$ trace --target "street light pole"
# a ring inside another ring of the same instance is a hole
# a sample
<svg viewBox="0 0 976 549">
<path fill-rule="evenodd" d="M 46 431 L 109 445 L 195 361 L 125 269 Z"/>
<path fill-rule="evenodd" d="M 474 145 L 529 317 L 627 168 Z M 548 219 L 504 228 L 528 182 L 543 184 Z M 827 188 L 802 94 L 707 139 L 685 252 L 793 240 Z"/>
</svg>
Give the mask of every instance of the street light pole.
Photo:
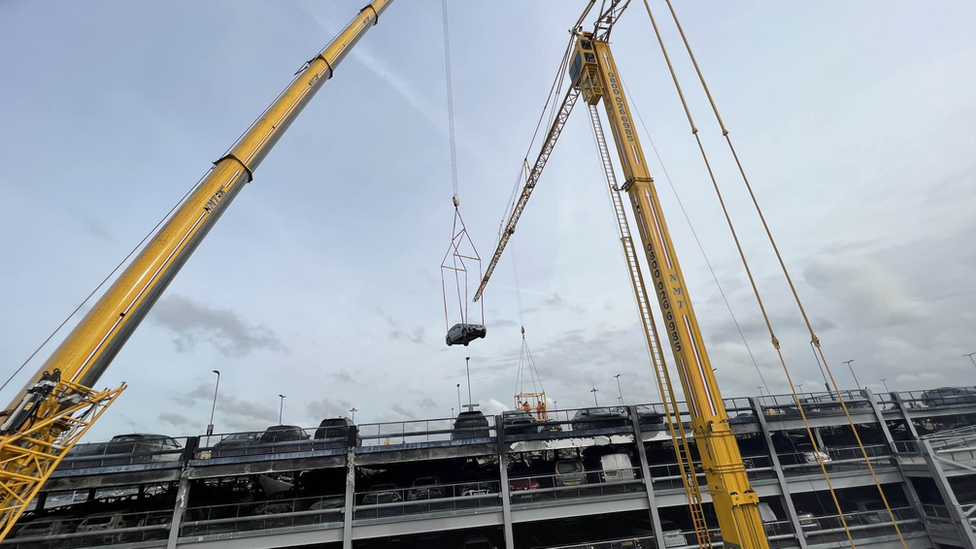
<svg viewBox="0 0 976 549">
<path fill-rule="evenodd" d="M 351 419 L 353 422 L 354 424 L 355 420 L 355 414 L 358 410 L 354 407 L 349 410 L 351 413 Z"/>
<path fill-rule="evenodd" d="M 622 405 L 624 404 L 623 400 L 621 387 L 620 382 L 620 378 L 621 374 L 619 373 L 614 376 L 616 379 L 618 387 L 618 399 L 620 404 Z"/>
<path fill-rule="evenodd" d="M 879 379 L 882 383 L 885 389 L 886 394 L 887 393 L 890 393 L 890 391 L 886 383 L 886 378 Z"/>
<path fill-rule="evenodd" d="M 759 391 L 761 397 L 763 397 L 763 386 L 761 385 L 759 386 L 757 386 L 757 388 Z"/>
<path fill-rule="evenodd" d="M 976 366 L 976 359 L 973 358 L 974 355 L 976 355 L 976 352 L 972 352 L 974 353 L 970 353 L 962 355 L 964 357 L 969 357 L 972 362 L 975 368 Z"/>
<path fill-rule="evenodd" d="M 799 383 L 797 386 L 798 388 L 798 392 L 802 394 L 802 391 L 803 383 Z"/>
<path fill-rule="evenodd" d="M 281 394 L 279 394 L 280 399 L 279 418 L 279 425 L 282 425 L 283 405 L 283 402 L 286 397 L 285 395 Z"/>
<path fill-rule="evenodd" d="M 469 365 L 470 357 L 465 357 L 466 363 L 467 385 L 469 396 L 469 402 L 468 404 L 470 409 L 473 401 L 471 394 L 470 374 Z"/>
<path fill-rule="evenodd" d="M 592 388 L 590 392 L 592 393 L 594 398 L 594 402 L 595 406 L 599 406 L 598 405 L 597 395 L 598 389 L 594 388 Z"/>
<path fill-rule="evenodd" d="M 460 385 L 458 382 L 456 385 L 457 392 L 458 408 L 458 413 L 460 413 L 462 408 L 461 407 L 460 389 Z"/>
<path fill-rule="evenodd" d="M 851 360 L 843 361 L 844 363 L 848 365 L 855 383 L 856 387 L 860 390 L 861 386 L 851 365 L 851 364 L 854 360 L 852 358 Z"/>
<path fill-rule="evenodd" d="M 214 396 L 213 401 L 211 414 L 209 423 L 207 427 L 207 436 L 209 437 L 213 434 L 214 426 L 214 418 L 220 379 L 220 374 L 219 370 L 213 370 L 211 371 L 217 375 L 216 379 Z M 209 439 L 208 442 L 209 445 Z"/>
</svg>

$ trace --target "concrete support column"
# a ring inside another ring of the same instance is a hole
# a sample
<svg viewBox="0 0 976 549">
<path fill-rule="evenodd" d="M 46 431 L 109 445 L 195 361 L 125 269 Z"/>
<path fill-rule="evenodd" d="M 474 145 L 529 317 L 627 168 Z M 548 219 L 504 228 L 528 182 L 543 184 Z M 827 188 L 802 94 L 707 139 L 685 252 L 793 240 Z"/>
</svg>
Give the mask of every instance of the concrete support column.
<svg viewBox="0 0 976 549">
<path fill-rule="evenodd" d="M 637 449 L 640 460 L 641 472 L 642 479 L 645 487 L 646 495 L 649 505 L 649 514 L 654 532 L 657 546 L 661 548 L 666 547 L 663 535 L 660 518 L 653 489 L 653 484 L 649 469 L 646 453 L 646 449 L 643 442 L 638 413 L 635 405 L 628 406 L 635 437 L 635 445 Z"/>
<path fill-rule="evenodd" d="M 869 402 L 877 418 L 888 447 L 898 468 L 903 478 L 903 483 L 907 495 L 913 507 L 921 513 L 921 501 L 917 494 L 911 481 L 905 473 L 900 460 L 898 459 L 893 437 L 887 424 L 882 411 L 875 400 L 873 392 L 868 389 L 862 389 L 862 396 Z"/>
<path fill-rule="evenodd" d="M 353 528 L 355 497 L 355 479 L 356 475 L 355 456 L 355 445 L 350 445 L 347 451 L 346 462 L 346 473 L 345 494 L 343 520 L 343 528 L 342 545 L 343 549 L 352 549 L 353 543 Z"/>
<path fill-rule="evenodd" d="M 188 469 L 184 468 L 181 473 L 174 508 L 167 545 L 167 549 L 176 549 L 181 525 L 187 507 L 190 490 L 190 481 L 188 477 Z"/>
<path fill-rule="evenodd" d="M 945 473 L 929 441 L 923 439 L 918 442 L 923 456 L 933 474 L 933 479 L 952 517 L 964 546 L 968 549 L 976 549 L 976 534 L 971 526 L 969 521 L 957 499 Z"/>
<path fill-rule="evenodd" d="M 766 422 L 765 415 L 760 403 L 755 397 L 749 397 L 750 404 L 759 423 L 761 431 L 767 444 L 767 448 L 776 477 L 781 490 L 784 503 L 797 539 L 801 549 L 807 549 L 807 542 L 798 518 L 797 514 L 785 476 L 771 437 L 771 433 Z"/>
<path fill-rule="evenodd" d="M 507 454 L 508 446 L 498 439 L 497 450 L 499 461 L 500 493 L 502 501 L 503 521 L 504 536 L 506 549 L 515 549 L 510 498 L 510 489 L 507 470 Z"/>
<path fill-rule="evenodd" d="M 905 422 L 907 428 L 911 434 L 913 440 L 918 440 L 919 435 L 912 420 L 909 415 L 907 408 L 899 393 L 893 392 L 891 394 Z"/>
</svg>

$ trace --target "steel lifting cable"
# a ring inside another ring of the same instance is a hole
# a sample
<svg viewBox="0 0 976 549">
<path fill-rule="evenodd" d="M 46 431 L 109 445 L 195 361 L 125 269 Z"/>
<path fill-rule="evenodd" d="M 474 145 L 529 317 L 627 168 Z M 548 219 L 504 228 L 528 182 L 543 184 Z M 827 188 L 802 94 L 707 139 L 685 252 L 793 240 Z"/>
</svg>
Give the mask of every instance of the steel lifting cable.
<svg viewBox="0 0 976 549">
<path fill-rule="evenodd" d="M 618 75 L 633 109 L 660 165 L 665 178 L 668 182 L 682 213 L 723 300 L 725 305 L 755 368 L 760 381 L 767 394 L 771 394 L 768 386 L 750 346 L 747 341 L 718 278 L 706 253 L 688 214 L 657 148 L 645 124 L 632 94 L 626 84 L 625 80 Z"/>
<path fill-rule="evenodd" d="M 510 256 L 512 260 L 514 281 L 519 319 L 521 338 L 521 343 L 519 361 L 516 385 L 516 396 L 524 392 L 524 378 L 525 368 L 524 363 L 528 367 L 530 379 L 533 388 L 533 392 L 537 393 L 536 379 L 538 382 L 538 388 L 545 392 L 541 376 L 539 375 L 526 340 L 526 331 L 524 325 L 524 315 L 518 271 L 514 243 L 511 243 Z"/>
<path fill-rule="evenodd" d="M 714 189 L 717 195 L 725 217 L 761 312 L 773 346 L 778 356 L 804 424 L 807 434 L 835 505 L 844 530 L 852 549 L 856 547 L 838 498 L 834 489 L 801 401 L 797 394 L 790 372 L 782 353 L 779 341 L 776 337 L 757 286 L 721 193 L 691 114 L 662 37 L 647 0 L 643 1 L 660 47 L 667 64 L 686 115 Z"/>
<path fill-rule="evenodd" d="M 780 252 L 730 137 L 729 132 L 721 116 L 679 20 L 671 0 L 665 0 L 704 91 L 743 181 L 748 192 L 785 278 L 788 283 L 796 304 L 810 335 L 810 342 L 815 348 L 825 371 L 829 377 L 835 393 L 849 423 L 859 448 L 902 545 L 906 549 L 907 545 L 886 496 L 845 402 L 841 391 L 829 366 L 821 346 L 820 341 L 814 330 Z M 644 1 L 650 15 L 650 10 L 647 0 Z"/>
<path fill-rule="evenodd" d="M 467 268 L 464 259 L 475 261 L 479 264 L 479 281 L 481 276 L 480 268 L 481 259 L 468 233 L 459 209 L 460 202 L 458 176 L 456 138 L 450 44 L 449 21 L 447 0 L 442 0 L 442 13 L 448 122 L 451 162 L 452 184 L 452 201 L 455 213 L 453 222 L 451 245 L 441 265 L 442 283 L 442 291 L 444 299 L 445 321 L 446 327 L 450 326 L 444 269 L 453 270 L 461 323 L 468 323 L 468 315 Z M 461 247 L 466 241 L 472 252 L 468 255 L 461 251 Z M 481 307 L 481 322 L 484 323 L 484 304 L 482 300 Z M 461 284 L 462 286 L 461 273 L 463 273 L 464 292 L 462 297 Z M 451 266 L 447 265 L 447 255 L 451 255 Z"/>
<path fill-rule="evenodd" d="M 453 199 L 456 208 L 459 204 L 459 197 L 456 142 L 454 107 L 451 60 L 448 9 L 447 0 L 442 0 L 443 35 L 444 45 L 447 102 L 451 159 L 452 177 Z"/>
</svg>

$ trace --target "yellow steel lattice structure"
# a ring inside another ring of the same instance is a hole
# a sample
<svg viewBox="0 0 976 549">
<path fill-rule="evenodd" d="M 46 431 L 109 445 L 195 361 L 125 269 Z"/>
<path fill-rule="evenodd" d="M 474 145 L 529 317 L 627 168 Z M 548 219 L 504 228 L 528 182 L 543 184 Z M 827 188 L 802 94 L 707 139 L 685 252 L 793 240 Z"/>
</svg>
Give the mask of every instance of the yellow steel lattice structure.
<svg viewBox="0 0 976 549">
<path fill-rule="evenodd" d="M 13 435 L 0 437 L 0 529 L 0 540 L 6 536 L 45 482 L 63 458 L 125 388 L 125 384 L 115 389 L 95 391 L 70 382 L 60 381 L 55 383 L 45 401 L 36 404 L 51 412 L 49 416 L 36 418 L 30 426 Z"/>
</svg>

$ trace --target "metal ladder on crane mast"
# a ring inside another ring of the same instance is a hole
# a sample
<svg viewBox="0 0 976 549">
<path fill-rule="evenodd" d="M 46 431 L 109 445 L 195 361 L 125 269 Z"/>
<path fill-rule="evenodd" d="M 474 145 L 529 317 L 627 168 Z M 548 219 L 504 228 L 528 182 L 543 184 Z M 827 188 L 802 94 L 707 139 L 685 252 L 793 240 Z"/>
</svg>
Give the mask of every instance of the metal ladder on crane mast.
<svg viewBox="0 0 976 549">
<path fill-rule="evenodd" d="M 594 137 L 602 165 L 616 219 L 632 285 L 667 422 L 699 546 L 704 549 L 712 546 L 704 514 L 702 497 L 694 465 L 669 374 L 660 348 L 658 335 L 632 236 L 626 215 L 620 188 L 618 187 L 597 106 L 590 104 L 588 108 Z M 644 443 L 638 439 L 637 444 Z"/>
</svg>

